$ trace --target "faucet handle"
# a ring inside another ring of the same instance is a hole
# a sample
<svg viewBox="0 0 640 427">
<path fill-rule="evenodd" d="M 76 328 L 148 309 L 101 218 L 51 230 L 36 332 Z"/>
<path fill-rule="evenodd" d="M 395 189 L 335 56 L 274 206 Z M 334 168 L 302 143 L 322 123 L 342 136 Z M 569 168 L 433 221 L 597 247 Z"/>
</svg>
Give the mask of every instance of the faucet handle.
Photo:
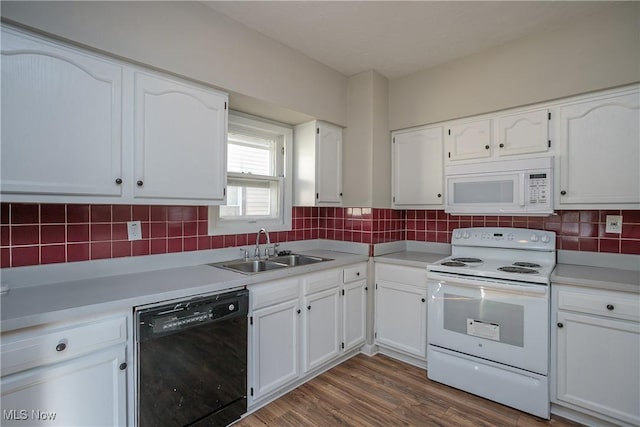
<svg viewBox="0 0 640 427">
<path fill-rule="evenodd" d="M 244 261 L 247 261 L 248 259 L 248 250 L 241 248 L 240 249 L 241 252 L 242 250 L 243 254 Z"/>
<path fill-rule="evenodd" d="M 278 250 L 279 246 L 279 243 L 275 243 L 273 246 L 273 254 L 274 256 L 278 256 L 279 252 Z"/>
</svg>

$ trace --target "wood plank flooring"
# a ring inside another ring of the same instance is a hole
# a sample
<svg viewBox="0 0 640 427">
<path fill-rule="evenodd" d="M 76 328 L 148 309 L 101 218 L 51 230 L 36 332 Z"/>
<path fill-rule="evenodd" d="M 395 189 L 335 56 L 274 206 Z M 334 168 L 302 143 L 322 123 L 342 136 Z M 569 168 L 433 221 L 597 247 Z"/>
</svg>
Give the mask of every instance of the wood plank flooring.
<svg viewBox="0 0 640 427">
<path fill-rule="evenodd" d="M 267 426 L 412 426 L 496 426 L 541 427 L 545 426 L 564 427 L 580 425 L 555 416 L 548 422 L 516 410 L 441 384 L 428 380 L 424 370 L 381 355 L 372 356 L 358 355 L 328 371 L 238 422 L 235 426 L 242 427 Z"/>
</svg>

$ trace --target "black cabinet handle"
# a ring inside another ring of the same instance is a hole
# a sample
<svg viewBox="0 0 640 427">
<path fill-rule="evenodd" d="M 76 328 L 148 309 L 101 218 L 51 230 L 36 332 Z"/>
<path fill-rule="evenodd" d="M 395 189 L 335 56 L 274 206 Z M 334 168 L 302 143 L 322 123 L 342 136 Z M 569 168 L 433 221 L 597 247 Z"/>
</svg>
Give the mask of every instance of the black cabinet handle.
<svg viewBox="0 0 640 427">
<path fill-rule="evenodd" d="M 441 192 L 440 194 L 439 192 L 437 195 L 438 198 L 441 198 L 442 196 Z"/>
<path fill-rule="evenodd" d="M 309 310 L 311 310 L 311 305 L 308 305 L 307 308 Z"/>
<path fill-rule="evenodd" d="M 613 311 L 615 307 L 613 307 L 615 306 L 611 304 L 607 304 L 606 308 L 611 311 Z"/>
<path fill-rule="evenodd" d="M 138 180 L 136 184 L 138 185 L 136 186 L 143 186 L 143 182 L 142 180 Z"/>
<path fill-rule="evenodd" d="M 490 147 L 489 145 L 485 145 L 485 149 L 487 150 L 491 148 Z"/>
<path fill-rule="evenodd" d="M 500 148 L 504 148 L 504 144 L 502 143 L 500 143 L 499 146 Z"/>
<path fill-rule="evenodd" d="M 300 314 L 301 312 L 301 311 L 299 308 L 297 311 L 297 314 Z"/>
<path fill-rule="evenodd" d="M 561 322 L 557 323 L 558 328 L 562 328 L 564 327 L 563 323 L 559 323 Z"/>
<path fill-rule="evenodd" d="M 368 291 L 368 287 L 365 287 L 364 290 L 367 291 Z"/>
<path fill-rule="evenodd" d="M 56 351 L 60 352 L 65 350 L 66 348 L 66 343 L 62 342 L 63 343 L 59 343 L 56 347 Z"/>
<path fill-rule="evenodd" d="M 127 363 L 122 363 L 119 365 L 119 369 L 121 370 L 125 370 L 127 367 Z"/>
<path fill-rule="evenodd" d="M 568 193 L 564 190 L 563 190 L 559 193 L 564 196 L 565 195 Z"/>
<path fill-rule="evenodd" d="M 357 276 L 359 277 L 360 276 L 360 272 L 357 272 L 356 275 Z"/>
<path fill-rule="evenodd" d="M 427 301 L 425 300 L 427 299 L 423 298 L 421 300 L 423 303 Z"/>
<path fill-rule="evenodd" d="M 341 193 L 340 191 L 339 196 L 342 197 L 343 195 L 342 191 Z"/>
<path fill-rule="evenodd" d="M 122 184 L 123 180 L 121 178 L 117 178 L 115 181 L 115 183 L 119 185 Z"/>
</svg>

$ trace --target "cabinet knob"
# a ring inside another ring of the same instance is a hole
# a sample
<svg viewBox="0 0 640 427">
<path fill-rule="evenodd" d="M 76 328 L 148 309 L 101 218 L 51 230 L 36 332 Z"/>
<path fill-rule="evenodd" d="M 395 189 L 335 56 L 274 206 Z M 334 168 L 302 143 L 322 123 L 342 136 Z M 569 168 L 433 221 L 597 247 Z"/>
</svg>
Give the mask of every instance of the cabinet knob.
<svg viewBox="0 0 640 427">
<path fill-rule="evenodd" d="M 311 305 L 308 305 L 307 308 L 309 310 L 311 310 Z"/>
<path fill-rule="evenodd" d="M 485 145 L 485 149 L 488 150 L 490 149 L 490 146 L 489 145 Z"/>
<path fill-rule="evenodd" d="M 120 364 L 119 367 L 120 370 L 125 370 L 127 367 L 127 363 L 124 363 L 124 362 Z"/>
<path fill-rule="evenodd" d="M 123 180 L 121 178 L 117 178 L 115 181 L 115 183 L 119 185 L 122 184 Z"/>
<path fill-rule="evenodd" d="M 560 323 L 557 323 L 558 328 L 562 328 L 564 327 L 563 323 L 559 322 Z"/>
<path fill-rule="evenodd" d="M 504 144 L 502 143 L 500 143 L 499 146 L 500 148 L 504 148 Z"/>
<path fill-rule="evenodd" d="M 297 311 L 297 314 L 300 314 L 301 312 L 301 311 L 299 308 Z"/>
<path fill-rule="evenodd" d="M 425 300 L 427 299 L 423 298 L 421 300 L 423 303 L 427 301 Z"/>
<path fill-rule="evenodd" d="M 143 184 L 144 184 L 142 180 L 139 180 L 136 182 L 137 186 L 143 186 Z"/>
<path fill-rule="evenodd" d="M 343 195 L 342 191 L 341 193 L 340 191 L 339 196 L 342 197 Z"/>
<path fill-rule="evenodd" d="M 440 194 L 439 192 L 437 195 L 438 198 L 441 198 L 442 196 L 441 192 Z"/>
<path fill-rule="evenodd" d="M 568 193 L 564 190 L 561 190 L 560 194 L 564 196 L 565 195 Z"/>
<path fill-rule="evenodd" d="M 368 287 L 365 287 L 364 290 L 367 291 L 368 291 Z"/>
<path fill-rule="evenodd" d="M 608 310 L 613 311 L 615 307 L 613 307 L 615 306 L 611 304 L 607 304 L 606 307 Z"/>
<path fill-rule="evenodd" d="M 357 276 L 359 277 L 360 276 L 360 272 L 357 272 L 356 275 Z"/>
<path fill-rule="evenodd" d="M 56 346 L 56 351 L 60 352 L 65 350 L 66 348 L 66 343 L 62 342 Z"/>
</svg>

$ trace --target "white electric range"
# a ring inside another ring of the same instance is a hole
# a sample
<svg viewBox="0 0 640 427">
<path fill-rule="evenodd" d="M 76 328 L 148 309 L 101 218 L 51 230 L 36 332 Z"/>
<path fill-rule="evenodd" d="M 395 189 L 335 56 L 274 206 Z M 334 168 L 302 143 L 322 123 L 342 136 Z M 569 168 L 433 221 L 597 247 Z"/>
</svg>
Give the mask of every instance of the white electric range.
<svg viewBox="0 0 640 427">
<path fill-rule="evenodd" d="M 428 378 L 452 386 L 544 418 L 549 418 L 549 314 L 550 276 L 556 264 L 556 245 L 555 232 L 513 228 L 468 228 L 454 230 L 452 237 L 452 255 L 428 266 L 428 331 L 427 340 Z"/>
</svg>

